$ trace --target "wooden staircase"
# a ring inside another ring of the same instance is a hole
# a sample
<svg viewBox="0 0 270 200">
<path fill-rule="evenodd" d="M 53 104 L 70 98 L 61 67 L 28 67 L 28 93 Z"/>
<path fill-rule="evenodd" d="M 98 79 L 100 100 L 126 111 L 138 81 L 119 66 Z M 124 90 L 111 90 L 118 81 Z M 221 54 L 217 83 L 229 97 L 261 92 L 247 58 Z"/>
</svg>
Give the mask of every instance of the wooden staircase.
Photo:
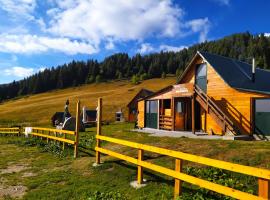
<svg viewBox="0 0 270 200">
<path fill-rule="evenodd" d="M 238 135 L 239 132 L 237 128 L 234 124 L 229 118 L 217 105 L 209 96 L 196 85 L 195 86 L 194 90 L 195 92 L 195 98 L 196 100 L 202 107 L 217 123 L 222 129 L 223 134 L 228 135 L 235 136 L 233 135 Z"/>
<path fill-rule="evenodd" d="M 165 130 L 172 130 L 173 120 L 171 116 L 161 115 L 159 117 L 159 128 Z"/>
</svg>

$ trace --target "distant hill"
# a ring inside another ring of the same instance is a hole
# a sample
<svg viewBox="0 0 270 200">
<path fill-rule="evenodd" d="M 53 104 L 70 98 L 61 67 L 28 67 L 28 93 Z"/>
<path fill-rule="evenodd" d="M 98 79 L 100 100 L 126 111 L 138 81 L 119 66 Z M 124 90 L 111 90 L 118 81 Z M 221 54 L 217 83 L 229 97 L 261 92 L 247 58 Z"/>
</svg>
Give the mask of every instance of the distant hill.
<svg viewBox="0 0 270 200">
<path fill-rule="evenodd" d="M 50 120 L 53 114 L 58 111 L 63 112 L 66 99 L 70 99 L 70 111 L 73 117 L 75 113 L 77 99 L 81 101 L 81 107 L 84 106 L 91 109 L 96 109 L 98 97 L 102 97 L 104 106 L 103 119 L 106 120 L 114 120 L 115 112 L 121 109 L 125 112 L 125 116 L 127 116 L 127 105 L 135 95 L 139 91 L 144 88 L 156 91 L 170 85 L 175 83 L 175 77 L 168 77 L 165 79 L 154 79 L 146 80 L 136 85 L 131 84 L 130 81 L 111 81 L 104 83 L 86 85 L 77 87 L 58 90 L 23 97 L 23 98 L 9 100 L 1 104 L 0 105 L 0 126 L 9 126 L 17 124 L 36 126 L 35 125 L 41 126 L 40 125 L 46 126 L 50 124 Z"/>
<path fill-rule="evenodd" d="M 191 46 L 178 52 L 161 52 L 142 56 L 140 54 L 130 57 L 125 53 L 121 53 L 115 54 L 106 58 L 102 62 L 98 62 L 95 60 L 89 60 L 85 62 L 81 61 L 76 61 L 49 69 L 31 76 L 23 80 L 8 84 L 0 85 L 0 101 L 30 94 L 36 94 L 56 89 L 60 89 L 77 86 L 87 83 L 102 82 L 109 80 L 115 80 L 130 79 L 134 82 L 151 78 L 164 77 L 168 74 L 176 74 L 177 77 L 183 72 L 185 67 L 197 50 L 210 52 L 248 62 L 251 62 L 251 58 L 255 56 L 257 65 L 265 69 L 270 69 L 270 38 L 263 35 L 264 34 L 253 35 L 247 32 L 231 35 L 215 41 L 206 42 Z"/>
</svg>

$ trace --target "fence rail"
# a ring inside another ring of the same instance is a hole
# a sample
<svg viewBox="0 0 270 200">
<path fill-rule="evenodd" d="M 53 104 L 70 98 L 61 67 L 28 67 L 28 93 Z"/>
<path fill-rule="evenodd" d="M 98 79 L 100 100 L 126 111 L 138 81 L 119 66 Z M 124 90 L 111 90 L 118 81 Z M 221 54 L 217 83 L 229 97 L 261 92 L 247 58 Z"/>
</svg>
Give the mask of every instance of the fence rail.
<svg viewBox="0 0 270 200">
<path fill-rule="evenodd" d="M 19 135 L 20 133 L 20 128 L 19 127 L 16 127 L 12 128 L 0 128 L 0 134 L 15 134 Z"/>
<path fill-rule="evenodd" d="M 238 199 L 247 200 L 265 200 L 270 199 L 270 170 L 263 169 L 241 165 L 194 155 L 172 150 L 157 147 L 114 138 L 101 135 L 101 119 L 102 101 L 103 100 L 99 99 L 98 114 L 98 122 L 97 133 L 96 137 L 97 143 L 95 148 L 96 152 L 96 163 L 100 165 L 101 153 L 112 156 L 114 157 L 137 165 L 137 180 L 138 184 L 141 184 L 143 179 L 143 167 L 169 176 L 175 178 L 174 198 L 176 199 L 181 193 L 181 186 L 183 181 L 189 183 L 190 183 L 209 190 L 228 196 Z M 226 170 L 246 175 L 252 176 L 258 178 L 258 196 L 215 183 L 183 173 L 182 169 L 184 160 L 192 162 Z M 148 162 L 143 159 L 143 155 L 144 151 L 155 153 L 168 156 L 175 158 L 175 170 L 171 169 Z M 105 141 L 129 147 L 133 148 L 138 149 L 138 156 L 139 157 L 135 158 L 112 151 L 101 147 L 101 141 Z"/>
<path fill-rule="evenodd" d="M 176 167 L 180 165 L 179 163 L 184 160 L 206 165 L 239 173 L 252 176 L 259 178 L 259 196 L 257 196 L 237 190 L 211 182 L 198 178 L 185 174 L 179 169 L 183 167 L 178 167 L 178 170 L 174 170 L 163 167 L 149 162 L 143 161 L 143 155 L 138 159 L 108 150 L 100 147 L 96 147 L 95 150 L 100 153 L 106 154 L 117 158 L 157 172 L 170 176 L 174 178 L 178 181 L 184 181 L 201 187 L 207 189 L 235 198 L 239 199 L 248 200 L 258 200 L 267 199 L 270 197 L 265 195 L 270 191 L 264 191 L 268 188 L 265 185 L 269 184 L 270 176 L 270 171 L 262 169 L 240 165 L 222 161 L 216 160 L 194 155 L 166 149 L 132 142 L 99 135 L 96 136 L 97 139 L 138 149 L 139 150 L 147 151 L 160 154 L 165 155 L 176 158 Z M 139 184 L 141 184 L 142 177 L 140 179 Z M 138 173 L 138 177 L 143 176 Z M 180 191 L 175 193 L 180 194 Z"/>
<path fill-rule="evenodd" d="M 76 120 L 75 131 L 64 130 L 47 128 L 38 127 L 34 127 L 14 128 L 0 128 L 0 134 L 12 134 L 23 135 L 21 134 L 29 135 L 35 137 L 46 138 L 48 143 L 50 139 L 51 140 L 52 140 L 64 143 L 63 144 L 62 148 L 64 149 L 66 143 L 74 146 L 74 157 L 76 158 L 78 154 L 79 133 L 80 125 L 79 119 L 80 109 L 80 101 L 77 102 Z"/>
</svg>

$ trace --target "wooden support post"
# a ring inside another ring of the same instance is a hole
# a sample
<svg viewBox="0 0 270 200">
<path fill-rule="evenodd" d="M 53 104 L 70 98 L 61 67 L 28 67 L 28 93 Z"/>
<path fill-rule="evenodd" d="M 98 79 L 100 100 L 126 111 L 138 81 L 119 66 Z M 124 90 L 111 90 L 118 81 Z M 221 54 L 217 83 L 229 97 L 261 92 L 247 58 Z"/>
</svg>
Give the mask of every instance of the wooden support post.
<svg viewBox="0 0 270 200">
<path fill-rule="evenodd" d="M 175 108 L 174 97 L 172 97 L 171 100 L 171 115 L 172 119 L 171 126 L 171 130 L 174 131 L 175 129 L 175 110 L 174 106 Z"/>
<path fill-rule="evenodd" d="M 137 170 L 138 168 L 137 173 L 137 181 L 138 185 L 142 184 L 143 182 L 143 169 L 142 167 L 138 165 Z M 143 151 L 142 149 L 138 149 L 138 162 L 142 161 L 143 159 Z"/>
<path fill-rule="evenodd" d="M 192 104 L 191 102 L 192 106 L 192 133 L 195 134 L 195 93 L 192 97 Z"/>
<path fill-rule="evenodd" d="M 76 122 L 75 133 L 75 137 L 74 152 L 74 158 L 77 158 L 78 154 L 78 148 L 79 138 L 80 122 L 81 124 L 80 119 L 80 101 L 77 102 L 76 115 Z"/>
<path fill-rule="evenodd" d="M 64 151 L 65 147 L 65 142 L 63 142 L 62 150 L 63 149 Z M 66 139 L 66 133 L 64 133 L 64 139 Z"/>
<path fill-rule="evenodd" d="M 259 185 L 258 192 L 258 196 L 263 198 L 266 199 L 270 199 L 270 180 L 266 180 L 266 179 L 259 178 L 258 181 L 258 187 Z"/>
<path fill-rule="evenodd" d="M 102 115 L 102 98 L 99 98 L 98 101 L 98 105 L 97 120 L 97 135 L 101 135 L 101 131 Z M 100 152 L 96 151 L 96 164 L 100 164 Z M 96 147 L 100 147 L 100 141 L 98 138 L 96 141 Z"/>
<path fill-rule="evenodd" d="M 174 199 L 178 199 L 176 198 L 179 197 L 181 195 L 182 191 L 182 181 L 178 179 L 175 179 L 174 197 Z M 177 172 L 181 172 L 182 170 L 183 160 L 179 159 L 176 159 L 175 162 L 175 171 Z"/>
</svg>

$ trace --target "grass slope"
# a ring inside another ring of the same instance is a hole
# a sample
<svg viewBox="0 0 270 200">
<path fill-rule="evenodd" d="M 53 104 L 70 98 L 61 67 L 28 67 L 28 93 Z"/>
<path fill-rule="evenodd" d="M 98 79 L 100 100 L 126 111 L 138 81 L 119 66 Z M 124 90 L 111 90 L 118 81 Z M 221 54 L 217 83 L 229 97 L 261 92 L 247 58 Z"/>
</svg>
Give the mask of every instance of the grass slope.
<svg viewBox="0 0 270 200">
<path fill-rule="evenodd" d="M 136 94 L 140 89 L 145 88 L 151 90 L 156 91 L 176 82 L 175 77 L 171 77 L 164 79 L 153 79 L 147 80 L 137 85 L 133 85 L 127 81 L 117 81 L 105 83 L 85 85 L 80 87 L 65 89 L 29 96 L 18 99 L 8 101 L 0 105 L 0 125 L 10 125 L 11 120 L 14 123 L 25 123 L 33 125 L 49 125 L 51 116 L 57 111 L 63 111 L 66 99 L 70 99 L 70 111 L 73 116 L 75 116 L 76 101 L 80 99 L 82 107 L 84 105 L 91 109 L 95 109 L 97 105 L 97 98 L 102 97 L 104 101 L 104 120 L 111 120 L 114 118 L 115 112 L 121 108 L 126 112 L 126 105 Z"/>
</svg>

